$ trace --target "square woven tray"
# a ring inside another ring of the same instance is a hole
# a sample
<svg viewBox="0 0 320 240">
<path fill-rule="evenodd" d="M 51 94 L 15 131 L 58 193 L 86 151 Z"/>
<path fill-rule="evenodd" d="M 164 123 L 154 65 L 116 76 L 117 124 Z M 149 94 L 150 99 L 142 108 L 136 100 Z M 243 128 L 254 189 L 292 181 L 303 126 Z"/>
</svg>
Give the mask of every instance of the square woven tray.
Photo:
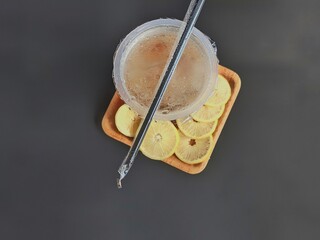
<svg viewBox="0 0 320 240">
<path fill-rule="evenodd" d="M 215 146 L 217 142 L 221 132 L 230 113 L 232 107 L 240 90 L 241 82 L 240 78 L 237 73 L 227 68 L 220 65 L 219 68 L 219 74 L 223 75 L 228 81 L 231 87 L 231 96 L 227 103 L 226 103 L 224 112 L 220 118 L 219 118 L 217 126 L 213 134 L 214 146 Z M 123 100 L 120 97 L 116 91 L 106 111 L 102 120 L 102 127 L 105 133 L 112 138 L 125 144 L 131 146 L 133 139 L 125 136 L 118 131 L 115 124 L 115 115 L 120 106 L 124 104 Z M 195 174 L 199 173 L 204 170 L 206 166 L 210 159 L 201 163 L 192 165 L 185 163 L 181 161 L 174 155 L 162 161 L 174 167 L 190 174 Z"/>
</svg>

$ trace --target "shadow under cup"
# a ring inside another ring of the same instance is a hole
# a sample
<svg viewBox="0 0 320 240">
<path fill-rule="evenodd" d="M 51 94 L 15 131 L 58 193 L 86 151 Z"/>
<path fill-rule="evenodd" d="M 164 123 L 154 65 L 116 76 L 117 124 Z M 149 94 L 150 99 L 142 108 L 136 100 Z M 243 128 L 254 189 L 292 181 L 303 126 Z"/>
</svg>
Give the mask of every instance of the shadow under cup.
<svg viewBox="0 0 320 240">
<path fill-rule="evenodd" d="M 169 35 L 174 38 L 171 42 L 176 40 L 182 22 L 174 19 L 158 19 L 142 24 L 127 35 L 119 45 L 115 53 L 114 59 L 113 78 L 115 86 L 122 100 L 127 104 L 142 117 L 146 115 L 160 82 L 163 69 L 170 55 L 173 44 L 166 50 L 165 55 L 152 55 L 152 51 L 157 50 L 170 41 Z M 216 48 L 211 43 L 209 38 L 197 29 L 195 27 L 176 70 L 162 100 L 161 104 L 153 119 L 162 120 L 173 120 L 187 117 L 192 113 L 197 111 L 207 100 L 213 93 L 218 74 L 218 60 L 216 54 Z M 160 72 L 154 73 L 151 71 L 144 70 L 147 65 L 152 67 L 153 61 L 157 62 L 156 56 L 161 56 L 166 61 L 162 62 Z M 149 57 L 141 61 L 132 57 L 140 46 L 142 52 Z M 127 70 L 129 62 L 133 66 L 130 72 Z M 152 48 L 147 48 L 153 41 L 157 41 Z M 200 53 L 198 56 L 190 54 L 191 51 Z M 186 62 L 184 71 L 182 65 Z M 179 77 L 179 70 L 183 77 Z M 184 102 L 183 98 L 189 100 Z M 191 94 L 192 90 L 195 94 Z M 135 93 L 132 89 L 135 89 Z"/>
</svg>

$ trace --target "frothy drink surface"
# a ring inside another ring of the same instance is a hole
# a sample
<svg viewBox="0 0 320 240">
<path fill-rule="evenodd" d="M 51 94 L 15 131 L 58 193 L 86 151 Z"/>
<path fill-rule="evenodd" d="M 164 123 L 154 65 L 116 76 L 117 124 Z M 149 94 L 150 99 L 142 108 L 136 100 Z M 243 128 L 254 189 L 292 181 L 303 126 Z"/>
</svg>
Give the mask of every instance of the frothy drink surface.
<svg viewBox="0 0 320 240">
<path fill-rule="evenodd" d="M 132 98 L 142 106 L 149 106 L 152 101 L 162 73 L 176 39 L 176 32 L 167 28 L 162 27 L 156 29 L 150 30 L 138 38 L 129 51 L 124 64 L 124 71 L 125 85 Z M 160 106 L 159 111 L 163 113 L 167 113 L 185 108 L 196 101 L 205 88 L 205 84 L 210 76 L 210 68 L 207 57 L 201 47 L 194 38 L 190 38 L 169 85 L 164 96 Z"/>
</svg>

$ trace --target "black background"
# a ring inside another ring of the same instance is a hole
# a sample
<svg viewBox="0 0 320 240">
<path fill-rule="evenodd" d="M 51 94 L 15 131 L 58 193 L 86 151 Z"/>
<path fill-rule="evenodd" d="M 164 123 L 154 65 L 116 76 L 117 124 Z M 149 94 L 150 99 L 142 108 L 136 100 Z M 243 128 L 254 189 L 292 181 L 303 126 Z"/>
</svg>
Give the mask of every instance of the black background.
<svg viewBox="0 0 320 240">
<path fill-rule="evenodd" d="M 242 88 L 207 168 L 199 175 L 188 175 L 160 162 L 152 161 L 140 155 L 126 180 L 122 191 L 116 188 L 117 169 L 129 148 L 113 140 L 103 133 L 100 125 L 102 117 L 114 92 L 111 75 L 113 54 L 120 39 L 137 26 L 149 20 L 165 17 L 182 19 L 189 2 L 181 0 L 116 0 L 88 0 L 84 1 L 66 0 L 47 1 L 39 0 L 2 0 L 0 8 L 0 167 L 0 239 L 6 240 L 115 239 L 260 239 L 320 239 L 320 233 L 320 157 L 319 153 L 320 83 L 319 57 L 320 47 L 320 1 L 273 0 L 269 1 L 245 0 L 225 0 L 207 1 L 196 26 L 216 41 L 221 64 L 235 70 L 242 79 Z"/>
</svg>

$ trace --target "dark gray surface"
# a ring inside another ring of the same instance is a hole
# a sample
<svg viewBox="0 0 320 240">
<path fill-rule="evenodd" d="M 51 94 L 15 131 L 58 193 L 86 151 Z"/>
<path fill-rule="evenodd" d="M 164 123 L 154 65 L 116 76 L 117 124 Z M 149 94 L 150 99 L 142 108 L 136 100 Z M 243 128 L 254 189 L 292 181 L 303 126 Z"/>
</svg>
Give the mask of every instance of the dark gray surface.
<svg viewBox="0 0 320 240">
<path fill-rule="evenodd" d="M 39 1 L 6 0 L 1 2 L 0 11 L 0 178 L 0 239 L 8 240 L 113 239 L 242 239 L 247 240 L 320 239 L 319 145 L 320 61 L 319 1 L 255 1 L 251 0 L 241 1 L 207 1 L 197 26 L 217 42 L 221 64 L 235 70 L 242 78 L 242 89 L 206 170 L 200 175 L 190 176 L 167 165 L 140 156 L 124 183 L 125 189 L 118 191 L 115 184 L 116 170 L 129 148 L 104 136 L 100 126 L 101 119 L 114 91 L 111 75 L 113 53 L 120 39 L 135 27 L 148 20 L 164 17 L 182 18 L 189 2 L 181 0 L 166 1 L 135 0 Z"/>
</svg>

